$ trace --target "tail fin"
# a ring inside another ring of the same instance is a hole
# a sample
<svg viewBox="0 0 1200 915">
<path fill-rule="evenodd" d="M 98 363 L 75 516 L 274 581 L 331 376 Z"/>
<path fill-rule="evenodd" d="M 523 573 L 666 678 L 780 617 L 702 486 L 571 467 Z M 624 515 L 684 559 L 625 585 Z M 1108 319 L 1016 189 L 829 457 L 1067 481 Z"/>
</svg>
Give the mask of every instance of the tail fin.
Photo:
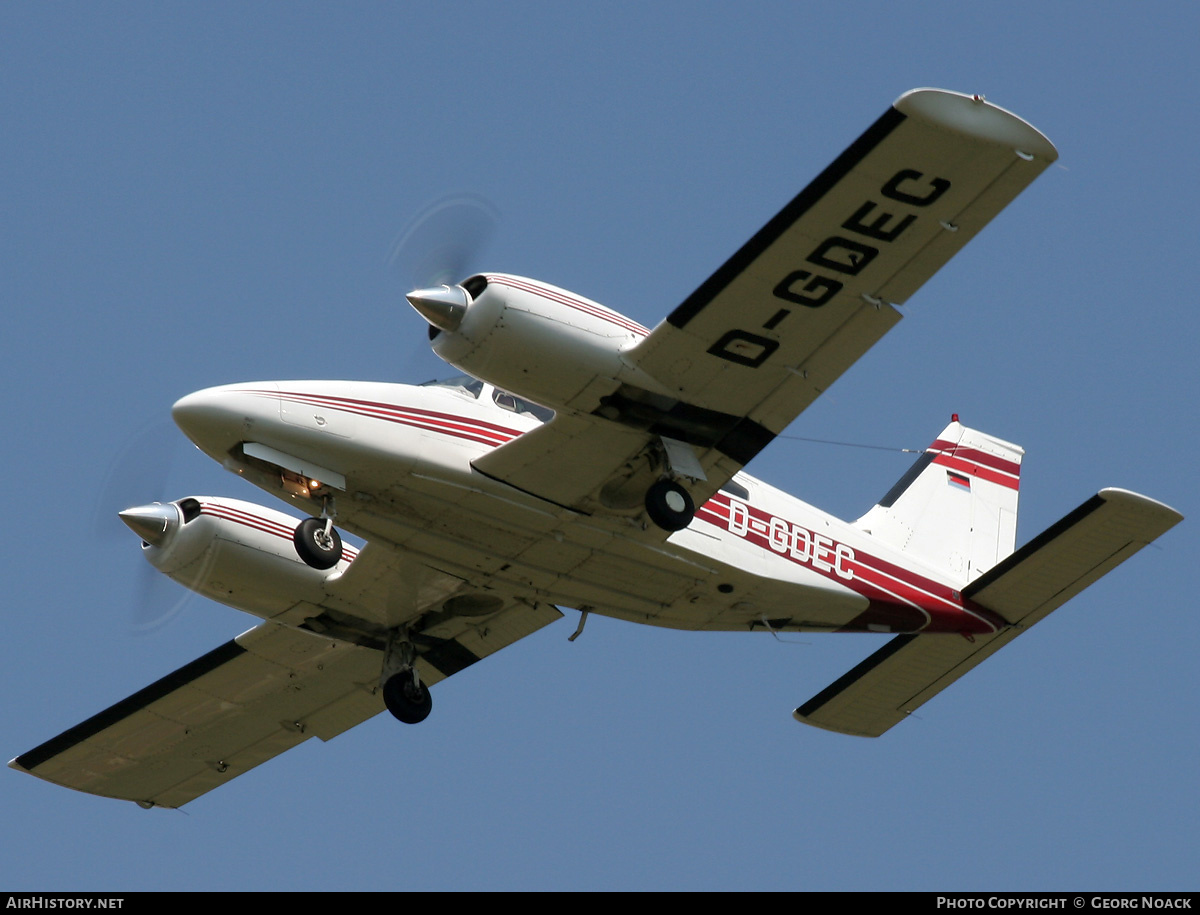
<svg viewBox="0 0 1200 915">
<path fill-rule="evenodd" d="M 1020 463 L 1024 452 L 1020 447 L 959 424 L 957 415 L 890 491 L 856 524 L 874 537 L 933 570 L 966 584 L 1013 552 L 1015 545 Z"/>
</svg>

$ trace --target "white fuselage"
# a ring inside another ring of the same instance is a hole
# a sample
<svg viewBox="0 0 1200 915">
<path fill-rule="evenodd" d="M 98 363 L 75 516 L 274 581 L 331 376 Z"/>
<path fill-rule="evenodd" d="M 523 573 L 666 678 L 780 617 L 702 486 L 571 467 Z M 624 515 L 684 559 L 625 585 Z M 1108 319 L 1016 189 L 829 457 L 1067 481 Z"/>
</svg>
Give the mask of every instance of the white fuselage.
<svg viewBox="0 0 1200 915">
<path fill-rule="evenodd" d="M 895 632 L 992 632 L 998 626 L 988 613 L 964 605 L 953 583 L 903 558 L 864 532 L 742 473 L 698 510 L 691 526 L 666 538 L 635 515 L 586 515 L 552 504 L 474 471 L 471 461 L 541 424 L 524 402 L 487 384 L 418 386 L 347 381 L 298 381 L 229 385 L 197 392 L 176 404 L 175 419 L 204 452 L 267 491 L 314 515 L 321 513 L 323 494 L 332 496 L 337 526 L 366 539 L 394 544 L 432 580 L 469 582 L 474 590 L 524 595 L 540 601 L 671 628 L 735 630 L 753 628 Z"/>
</svg>

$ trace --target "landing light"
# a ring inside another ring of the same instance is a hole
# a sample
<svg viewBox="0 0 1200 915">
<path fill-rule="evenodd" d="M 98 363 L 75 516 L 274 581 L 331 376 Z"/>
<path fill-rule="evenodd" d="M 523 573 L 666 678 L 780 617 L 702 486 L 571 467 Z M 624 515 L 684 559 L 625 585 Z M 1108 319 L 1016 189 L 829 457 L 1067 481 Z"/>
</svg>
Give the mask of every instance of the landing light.
<svg viewBox="0 0 1200 915">
<path fill-rule="evenodd" d="M 321 486 L 319 482 L 299 473 L 283 470 L 280 474 L 281 483 L 284 490 L 294 497 L 311 498 L 313 493 Z"/>
</svg>

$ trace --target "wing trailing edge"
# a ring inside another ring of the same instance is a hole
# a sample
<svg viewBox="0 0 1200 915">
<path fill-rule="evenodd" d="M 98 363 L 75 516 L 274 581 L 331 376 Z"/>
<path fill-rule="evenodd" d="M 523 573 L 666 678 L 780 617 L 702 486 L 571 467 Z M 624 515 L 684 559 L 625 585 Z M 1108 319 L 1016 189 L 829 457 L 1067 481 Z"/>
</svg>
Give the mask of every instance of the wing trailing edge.
<svg viewBox="0 0 1200 915">
<path fill-rule="evenodd" d="M 1152 499 L 1120 489 L 1104 489 L 966 587 L 963 592 L 964 601 L 997 613 L 1011 625 L 999 632 L 969 641 L 961 636 L 941 634 L 907 634 L 898 636 L 793 712 L 796 719 L 806 724 L 857 736 L 879 736 L 1044 617 L 1182 520 L 1182 514 Z"/>
</svg>

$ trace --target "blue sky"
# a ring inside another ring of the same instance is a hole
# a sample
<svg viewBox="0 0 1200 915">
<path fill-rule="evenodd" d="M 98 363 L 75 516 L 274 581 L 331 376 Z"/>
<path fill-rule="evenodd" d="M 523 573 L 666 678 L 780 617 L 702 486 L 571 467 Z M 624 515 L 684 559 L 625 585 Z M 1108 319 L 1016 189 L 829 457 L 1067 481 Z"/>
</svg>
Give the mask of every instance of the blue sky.
<svg viewBox="0 0 1200 915">
<path fill-rule="evenodd" d="M 575 614 L 437 687 L 433 717 L 416 729 L 379 717 L 325 745 L 314 740 L 176 812 L 144 811 L 0 770 L 0 889 L 1128 889 L 1195 889 L 1200 816 L 1200 688 L 1190 579 L 1197 555 L 1197 176 L 1200 11 L 1190 4 L 446 3 L 432 4 L 4 4 L 0 9 L 0 291 L 7 318 L 0 354 L 8 405 L 3 451 L 10 529 L 0 725 L 6 758 L 25 751 L 250 627 L 247 615 L 163 590 L 170 619 L 146 632 L 134 625 L 142 561 L 117 521 L 93 524 L 105 481 L 131 438 L 192 389 L 233 381 L 315 377 L 418 381 L 451 373 L 420 345 L 426 331 L 385 264 L 392 239 L 422 207 L 450 193 L 479 193 L 500 212 L 500 228 L 480 267 L 539 277 L 655 325 L 905 90 L 925 85 L 978 93 L 1030 120 L 1057 144 L 1062 158 L 907 304 L 902 323 L 789 429 L 790 435 L 918 449 L 929 442 L 951 416 L 1026 447 L 1018 541 L 1025 542 L 1105 485 L 1129 487 L 1170 503 L 1190 518 L 877 741 L 844 737 L 796 724 L 789 712 L 877 647 L 874 638 L 682 634 L 596 618 L 573 644 Z M 777 439 L 749 471 L 843 518 L 858 517 L 907 469 L 909 455 Z M 268 500 L 166 431 L 177 452 L 164 471 L 137 471 L 145 500 L 207 494 Z"/>
</svg>

